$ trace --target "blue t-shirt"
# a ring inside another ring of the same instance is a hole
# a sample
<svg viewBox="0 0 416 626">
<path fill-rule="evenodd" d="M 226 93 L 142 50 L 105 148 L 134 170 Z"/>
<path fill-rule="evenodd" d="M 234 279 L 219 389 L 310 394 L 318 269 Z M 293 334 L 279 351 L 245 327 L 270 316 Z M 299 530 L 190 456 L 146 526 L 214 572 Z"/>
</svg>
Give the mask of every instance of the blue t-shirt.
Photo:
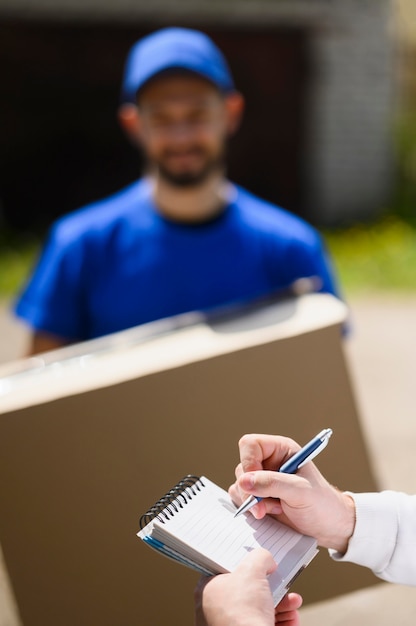
<svg viewBox="0 0 416 626">
<path fill-rule="evenodd" d="M 230 303 L 247 301 L 287 288 L 297 278 L 315 276 L 321 278 L 321 291 L 338 294 L 328 257 L 317 231 L 299 218 L 254 196 L 236 185 L 234 197 L 220 216 L 208 222 L 193 225 L 168 220 L 160 214 L 153 203 L 149 181 L 141 179 L 114 195 L 63 217 L 54 224 L 33 275 L 17 303 L 15 311 L 35 329 L 48 332 L 72 340 L 86 340 L 159 319 L 194 310 L 206 310 Z"/>
</svg>

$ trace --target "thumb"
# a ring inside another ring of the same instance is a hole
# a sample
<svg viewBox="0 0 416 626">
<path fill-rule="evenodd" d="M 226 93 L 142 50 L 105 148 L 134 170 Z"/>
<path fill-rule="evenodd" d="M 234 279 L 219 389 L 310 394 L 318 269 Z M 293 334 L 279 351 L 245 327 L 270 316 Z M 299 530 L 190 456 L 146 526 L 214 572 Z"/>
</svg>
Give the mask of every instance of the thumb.
<svg viewBox="0 0 416 626">
<path fill-rule="evenodd" d="M 251 576 L 267 576 L 276 570 L 277 566 L 270 552 L 263 548 L 256 548 L 248 553 L 248 554 L 239 565 L 236 570 L 249 572 Z"/>
</svg>

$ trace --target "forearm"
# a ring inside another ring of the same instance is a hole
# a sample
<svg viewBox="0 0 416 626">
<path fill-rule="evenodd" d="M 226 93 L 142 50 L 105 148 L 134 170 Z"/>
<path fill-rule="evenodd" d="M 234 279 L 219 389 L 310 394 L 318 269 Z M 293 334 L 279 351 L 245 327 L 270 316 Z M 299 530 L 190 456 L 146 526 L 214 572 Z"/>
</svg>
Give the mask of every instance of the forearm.
<svg viewBox="0 0 416 626">
<path fill-rule="evenodd" d="M 401 493 L 389 491 L 379 493 L 363 494 L 351 494 L 355 502 L 356 512 L 356 522 L 354 532 L 348 544 L 348 550 L 344 553 L 331 551 L 331 556 L 336 560 L 352 562 L 369 568 L 378 576 L 388 581 L 405 584 L 416 585 L 416 553 L 414 549 L 416 542 L 416 497 Z"/>
</svg>

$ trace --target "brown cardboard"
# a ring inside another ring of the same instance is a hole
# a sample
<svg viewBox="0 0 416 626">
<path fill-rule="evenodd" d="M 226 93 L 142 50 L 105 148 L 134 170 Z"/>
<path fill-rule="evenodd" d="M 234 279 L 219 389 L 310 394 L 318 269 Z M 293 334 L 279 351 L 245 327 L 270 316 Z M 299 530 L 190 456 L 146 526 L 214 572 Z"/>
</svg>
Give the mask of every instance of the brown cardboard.
<svg viewBox="0 0 416 626">
<path fill-rule="evenodd" d="M 23 364 L 29 371 L 2 379 L 4 388 L 15 382 L 15 389 L 2 395 L 0 419 L 0 539 L 24 626 L 136 626 L 140 624 L 193 624 L 193 588 L 199 576 L 150 550 L 136 537 L 140 515 L 185 474 L 204 474 L 225 488 L 232 482 L 238 458 L 237 440 L 247 431 L 286 434 L 304 443 L 324 427 L 331 427 L 335 433 L 316 463 L 333 483 L 346 490 L 373 490 L 377 488 L 363 437 L 344 356 L 340 328 L 346 314 L 344 306 L 330 296 L 309 295 L 214 325 L 203 322 L 130 346 L 108 339 L 113 347 L 89 364 L 67 357 L 80 352 L 80 347 L 59 351 L 60 366 L 34 370 L 35 362 Z M 324 549 L 294 585 L 308 603 L 328 598 L 377 582 L 373 575 L 357 566 L 332 563 Z M 45 356 L 45 363 L 54 363 L 54 353 Z"/>
</svg>

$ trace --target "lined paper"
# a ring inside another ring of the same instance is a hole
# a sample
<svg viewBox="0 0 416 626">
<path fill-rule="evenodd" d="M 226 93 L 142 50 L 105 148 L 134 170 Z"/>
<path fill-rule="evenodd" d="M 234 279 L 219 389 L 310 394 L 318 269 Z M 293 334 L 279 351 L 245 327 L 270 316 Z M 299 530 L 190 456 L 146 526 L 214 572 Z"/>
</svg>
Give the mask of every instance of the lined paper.
<svg viewBox="0 0 416 626">
<path fill-rule="evenodd" d="M 214 573 L 233 571 L 249 551 L 257 547 L 262 547 L 270 551 L 278 565 L 278 570 L 268 578 L 273 592 L 282 591 L 278 594 L 279 600 L 284 594 L 286 585 L 303 566 L 307 564 L 316 553 L 316 541 L 307 537 L 280 523 L 269 515 L 258 521 L 250 514 L 234 517 L 236 509 L 227 492 L 205 477 L 201 477 L 202 486 L 199 491 L 187 489 L 184 493 L 188 500 L 185 505 L 167 519 L 161 516 L 154 520 L 138 534 L 143 538 L 150 532 L 152 537 L 173 549 L 190 561 L 195 561 Z"/>
</svg>

